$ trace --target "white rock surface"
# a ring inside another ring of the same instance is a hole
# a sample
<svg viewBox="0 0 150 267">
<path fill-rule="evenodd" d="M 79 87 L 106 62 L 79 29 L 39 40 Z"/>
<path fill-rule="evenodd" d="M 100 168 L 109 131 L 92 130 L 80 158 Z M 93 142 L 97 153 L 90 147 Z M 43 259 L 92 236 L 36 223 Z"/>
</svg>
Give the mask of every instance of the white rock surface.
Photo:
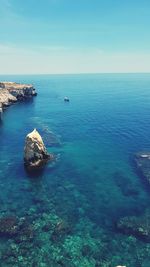
<svg viewBox="0 0 150 267">
<path fill-rule="evenodd" d="M 27 84 L 21 84 L 13 82 L 0 82 L 0 107 L 2 108 L 10 105 L 14 102 L 21 101 L 25 99 L 30 98 L 37 95 L 37 94 L 33 85 Z"/>
<path fill-rule="evenodd" d="M 26 166 L 32 168 L 40 166 L 40 165 L 46 161 L 51 158 L 51 157 L 50 153 L 49 155 L 46 149 L 43 141 L 42 138 L 36 129 L 33 130 L 33 131 L 26 136 L 24 151 L 24 161 Z"/>
</svg>

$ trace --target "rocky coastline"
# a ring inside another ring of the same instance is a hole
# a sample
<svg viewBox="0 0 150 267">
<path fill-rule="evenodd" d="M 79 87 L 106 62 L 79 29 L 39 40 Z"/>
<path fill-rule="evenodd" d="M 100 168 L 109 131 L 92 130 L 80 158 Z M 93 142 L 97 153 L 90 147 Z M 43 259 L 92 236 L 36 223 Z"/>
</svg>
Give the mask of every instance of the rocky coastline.
<svg viewBox="0 0 150 267">
<path fill-rule="evenodd" d="M 24 152 L 24 163 L 25 167 L 29 170 L 34 170 L 38 168 L 40 168 L 45 165 L 48 160 L 53 159 L 53 155 L 48 153 L 44 144 L 42 138 L 36 129 L 33 130 L 33 131 L 26 136 Z M 37 95 L 37 93 L 35 89 L 32 84 L 22 84 L 14 82 L 0 82 L 0 119 L 2 119 L 3 110 L 12 104 L 18 102 L 27 100 Z"/>
<path fill-rule="evenodd" d="M 0 82 L 0 116 L 2 119 L 2 114 L 4 109 L 14 103 L 19 101 L 23 101 L 37 95 L 37 93 L 35 89 L 32 84 L 22 84 L 14 82 Z"/>
</svg>

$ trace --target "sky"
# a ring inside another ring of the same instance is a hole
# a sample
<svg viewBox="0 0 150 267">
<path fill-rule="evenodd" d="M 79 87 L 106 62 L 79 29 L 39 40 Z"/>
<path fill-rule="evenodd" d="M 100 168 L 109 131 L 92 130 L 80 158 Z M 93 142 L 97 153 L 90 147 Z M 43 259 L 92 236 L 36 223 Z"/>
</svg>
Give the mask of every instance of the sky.
<svg viewBox="0 0 150 267">
<path fill-rule="evenodd" d="M 16 0 L 0 0 L 0 74 L 44 74 L 67 73 L 110 73 L 150 72 L 150 0 L 28 0 L 24 1 Z"/>
</svg>

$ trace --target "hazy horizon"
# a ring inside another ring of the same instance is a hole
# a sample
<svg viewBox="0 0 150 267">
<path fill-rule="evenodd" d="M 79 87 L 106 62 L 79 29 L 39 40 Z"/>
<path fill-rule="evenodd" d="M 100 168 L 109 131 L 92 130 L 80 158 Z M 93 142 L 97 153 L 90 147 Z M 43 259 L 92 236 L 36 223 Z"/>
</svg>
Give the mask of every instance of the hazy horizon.
<svg viewBox="0 0 150 267">
<path fill-rule="evenodd" d="M 144 75 L 149 75 L 150 73 L 150 72 L 98 72 L 100 73 L 96 72 L 90 73 L 86 72 L 83 72 L 79 73 L 5 73 L 1 74 L 0 72 L 0 76 L 10 76 L 8 75 L 13 76 L 31 76 L 29 75 L 33 76 L 42 75 L 40 76 L 44 75 L 42 76 L 46 75 L 44 76 L 48 75 L 46 76 L 53 75 L 51 76 L 55 75 L 59 75 L 57 76 L 62 75 L 137 75 L 135 74 L 139 75 L 142 74 L 140 75 L 146 74 Z"/>
</svg>

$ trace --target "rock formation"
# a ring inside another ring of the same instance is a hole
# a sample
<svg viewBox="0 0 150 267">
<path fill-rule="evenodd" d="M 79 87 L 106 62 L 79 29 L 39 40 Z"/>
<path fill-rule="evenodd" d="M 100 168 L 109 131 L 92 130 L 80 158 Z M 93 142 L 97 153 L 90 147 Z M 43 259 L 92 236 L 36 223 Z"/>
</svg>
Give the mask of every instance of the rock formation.
<svg viewBox="0 0 150 267">
<path fill-rule="evenodd" d="M 0 102 L 0 121 L 2 119 L 3 109 L 2 108 L 2 104 Z"/>
<path fill-rule="evenodd" d="M 27 84 L 21 84 L 13 82 L 0 82 L 0 114 L 2 114 L 3 108 L 8 106 L 15 102 L 24 100 L 32 97 L 37 95 L 35 88 L 34 89 L 33 85 Z"/>
<path fill-rule="evenodd" d="M 147 210 L 143 215 L 139 216 L 128 216 L 121 218 L 117 224 L 117 229 L 121 232 L 128 235 L 132 235 L 136 237 L 137 238 L 141 239 L 144 241 L 150 241 L 150 210 Z"/>
<path fill-rule="evenodd" d="M 15 239 L 16 242 L 19 243 L 26 241 L 31 241 L 33 238 L 34 233 L 32 225 L 28 223 L 28 222 L 25 217 L 18 218 L 18 217 L 10 215 L 6 216 L 0 218 L 0 237 L 7 238 L 11 238 Z"/>
<path fill-rule="evenodd" d="M 43 142 L 42 138 L 36 129 L 35 128 L 32 132 L 27 135 L 25 143 L 24 154 L 24 161 L 25 165 L 29 170 L 41 167 L 44 164 L 49 160 L 53 158 L 53 155 L 48 153 Z"/>
<path fill-rule="evenodd" d="M 150 152 L 140 152 L 135 155 L 135 159 L 136 165 L 138 169 L 149 184 L 150 184 Z"/>
<path fill-rule="evenodd" d="M 7 216 L 9 217 L 4 217 L 0 218 L 0 236 L 12 236 L 16 234 L 18 230 L 17 219 L 16 217 L 12 216 Z"/>
</svg>

